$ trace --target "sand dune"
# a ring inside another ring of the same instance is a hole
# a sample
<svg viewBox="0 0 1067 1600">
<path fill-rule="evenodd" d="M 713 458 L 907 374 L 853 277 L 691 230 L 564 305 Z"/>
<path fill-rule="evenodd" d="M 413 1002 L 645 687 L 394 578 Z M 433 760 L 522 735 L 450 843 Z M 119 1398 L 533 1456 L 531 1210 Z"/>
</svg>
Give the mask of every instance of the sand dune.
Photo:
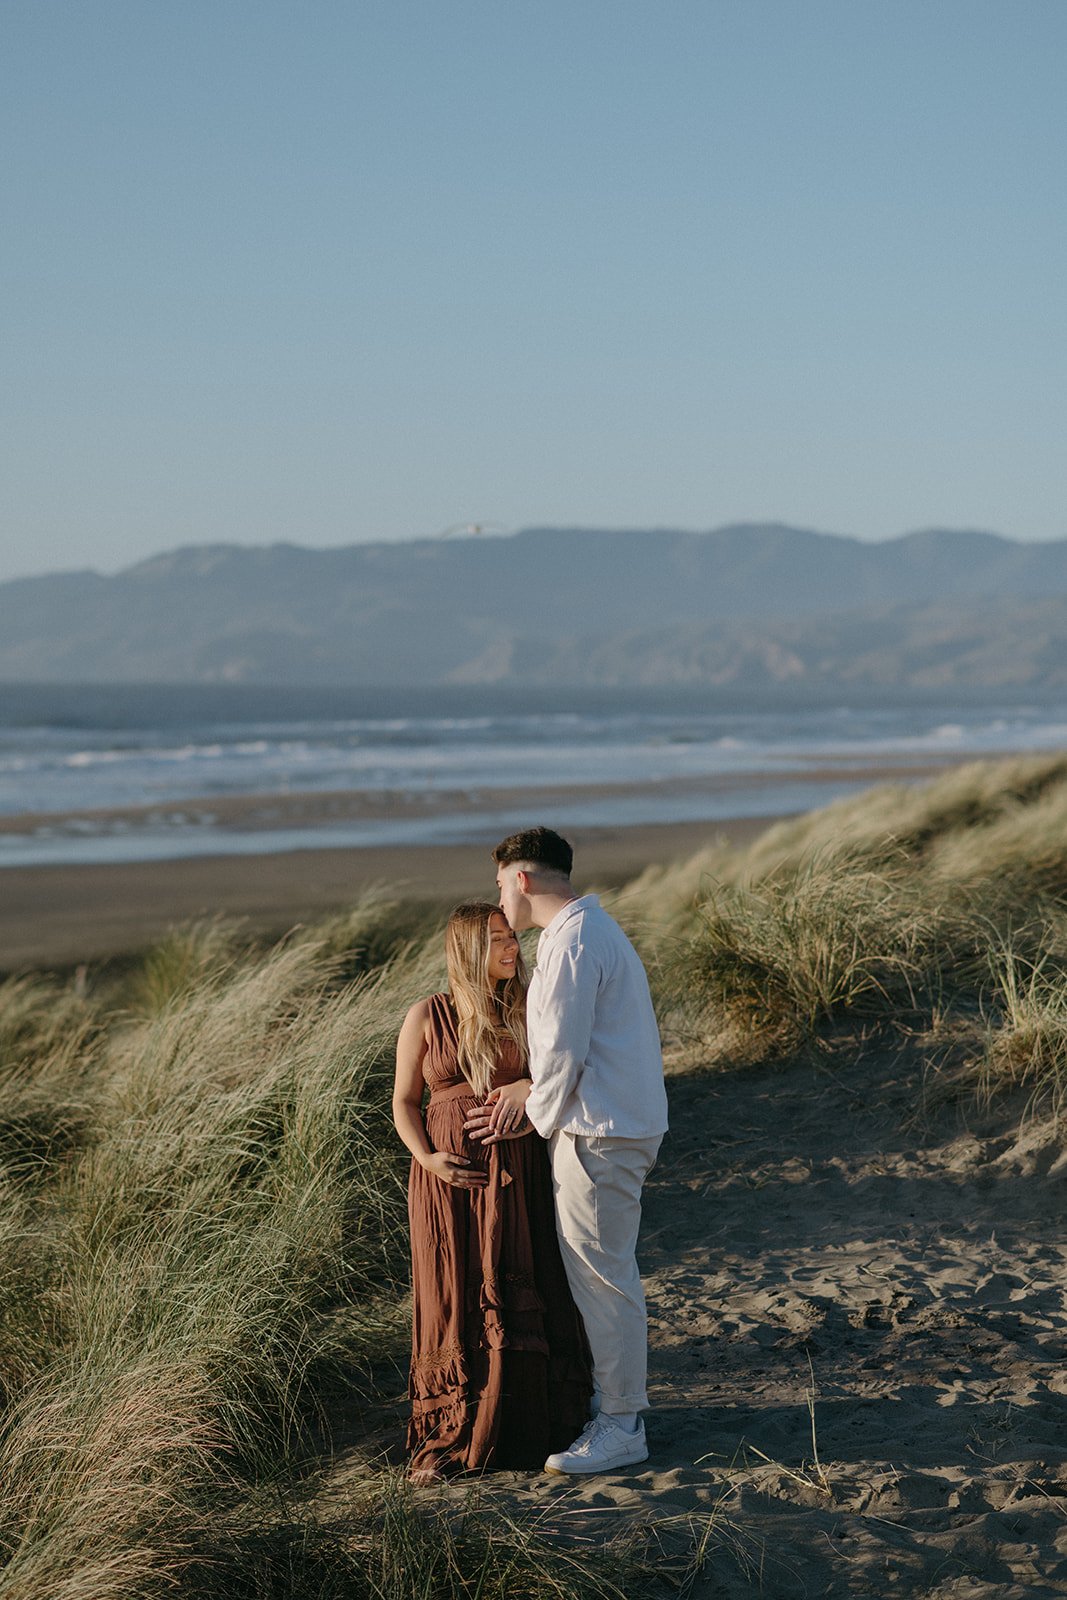
<svg viewBox="0 0 1067 1600">
<path fill-rule="evenodd" d="M 1067 1158 L 1050 1122 L 1023 1130 L 1004 1107 L 980 1119 L 948 1104 L 925 1127 L 913 1121 L 921 1091 L 922 1052 L 890 1055 L 857 1051 L 818 1068 L 810 1064 L 672 1079 L 672 1132 L 648 1187 L 643 1252 L 651 1322 L 651 1460 L 640 1468 L 590 1480 L 498 1475 L 485 1483 L 490 1493 L 552 1533 L 598 1543 L 621 1526 L 658 1529 L 667 1553 L 682 1554 L 687 1519 L 715 1519 L 714 1547 L 696 1596 L 1016 1598 L 1067 1593 L 1067 1305 L 1065 1301 Z M 389 1448 L 400 1406 L 368 1446 Z"/>
</svg>

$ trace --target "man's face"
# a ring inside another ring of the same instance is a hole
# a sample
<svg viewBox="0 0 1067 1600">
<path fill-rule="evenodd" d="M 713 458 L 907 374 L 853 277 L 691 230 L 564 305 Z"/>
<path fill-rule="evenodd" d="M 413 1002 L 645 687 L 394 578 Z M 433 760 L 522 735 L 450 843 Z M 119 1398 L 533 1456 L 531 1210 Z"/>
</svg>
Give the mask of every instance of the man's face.
<svg viewBox="0 0 1067 1600">
<path fill-rule="evenodd" d="M 511 928 L 516 932 L 533 927 L 528 898 L 519 885 L 518 879 L 521 868 L 515 864 L 498 866 L 496 881 L 499 893 L 501 910 Z"/>
</svg>

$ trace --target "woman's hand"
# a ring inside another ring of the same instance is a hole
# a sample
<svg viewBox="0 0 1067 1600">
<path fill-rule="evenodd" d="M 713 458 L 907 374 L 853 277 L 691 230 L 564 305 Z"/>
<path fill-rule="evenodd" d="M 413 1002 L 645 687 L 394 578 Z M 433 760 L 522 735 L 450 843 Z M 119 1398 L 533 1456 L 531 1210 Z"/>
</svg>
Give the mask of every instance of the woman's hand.
<svg viewBox="0 0 1067 1600">
<path fill-rule="evenodd" d="M 482 1170 L 472 1168 L 468 1158 L 445 1151 L 433 1151 L 419 1157 L 420 1163 L 425 1169 L 450 1186 L 464 1188 L 484 1188 L 487 1182 L 487 1174 Z"/>
<path fill-rule="evenodd" d="M 530 1130 L 525 1113 L 525 1104 L 533 1085 L 529 1079 L 521 1079 L 490 1091 L 483 1105 L 472 1108 L 465 1122 L 465 1130 L 473 1143 L 490 1144 L 526 1135 Z"/>
</svg>

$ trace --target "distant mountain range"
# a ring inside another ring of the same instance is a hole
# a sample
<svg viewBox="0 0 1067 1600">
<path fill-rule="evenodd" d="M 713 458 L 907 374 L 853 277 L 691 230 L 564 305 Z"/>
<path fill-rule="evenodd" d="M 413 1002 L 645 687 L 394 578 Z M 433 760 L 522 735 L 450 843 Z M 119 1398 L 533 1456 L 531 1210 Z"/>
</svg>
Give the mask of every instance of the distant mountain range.
<svg viewBox="0 0 1067 1600">
<path fill-rule="evenodd" d="M 190 546 L 161 555 L 110 577 L 84 570 L 0 584 L 0 682 L 139 682 L 429 686 L 468 685 L 672 688 L 796 697 L 957 694 L 1053 694 L 1067 687 L 1067 541 L 1025 545 L 990 533 L 931 530 L 877 543 L 774 525 L 733 525 L 707 533 L 531 528 L 513 536 L 356 545 L 341 548 Z"/>
</svg>

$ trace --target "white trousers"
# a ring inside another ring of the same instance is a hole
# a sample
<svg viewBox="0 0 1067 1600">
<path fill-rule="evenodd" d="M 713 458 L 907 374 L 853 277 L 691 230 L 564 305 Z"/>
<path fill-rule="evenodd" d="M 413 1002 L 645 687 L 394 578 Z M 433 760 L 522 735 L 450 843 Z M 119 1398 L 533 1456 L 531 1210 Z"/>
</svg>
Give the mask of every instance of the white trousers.
<svg viewBox="0 0 1067 1600">
<path fill-rule="evenodd" d="M 633 1413 L 647 1409 L 647 1315 L 636 1255 L 641 1212 L 641 1187 L 657 1156 L 662 1136 L 642 1139 L 587 1137 L 558 1131 L 551 1136 L 550 1145 L 558 1237 L 571 1291 L 584 1323 L 592 1354 L 594 1385 L 600 1396 L 600 1408 L 606 1415 Z"/>
</svg>

